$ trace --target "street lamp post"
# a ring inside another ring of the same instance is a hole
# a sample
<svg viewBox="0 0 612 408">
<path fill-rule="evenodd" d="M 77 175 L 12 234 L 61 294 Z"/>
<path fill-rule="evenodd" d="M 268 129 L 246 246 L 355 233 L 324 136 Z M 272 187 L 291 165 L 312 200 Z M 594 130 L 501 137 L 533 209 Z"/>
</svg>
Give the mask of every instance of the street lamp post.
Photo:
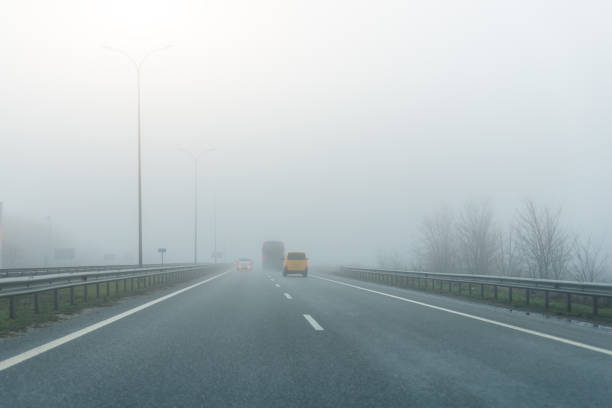
<svg viewBox="0 0 612 408">
<path fill-rule="evenodd" d="M 217 249 L 217 212 L 216 193 L 216 189 L 214 189 L 213 194 L 213 215 L 214 237 L 214 264 L 218 263 L 217 262 L 217 258 L 218 254 Z"/>
<path fill-rule="evenodd" d="M 147 53 L 138 61 L 124 51 L 108 46 L 104 46 L 104 48 L 117 52 L 127 57 L 136 69 L 137 83 L 137 117 L 138 161 L 138 250 L 139 266 L 142 267 L 143 263 L 142 238 L 142 181 L 141 158 L 141 80 L 140 78 L 141 68 L 143 64 L 149 56 L 157 52 L 165 50 L 171 47 L 171 44 L 160 48 L 152 50 Z"/>
<path fill-rule="evenodd" d="M 194 264 L 198 264 L 198 166 L 200 158 L 206 153 L 216 150 L 212 147 L 210 147 L 198 155 L 196 155 L 189 151 L 184 149 L 180 149 L 185 153 L 193 160 L 194 164 L 194 256 Z"/>
</svg>

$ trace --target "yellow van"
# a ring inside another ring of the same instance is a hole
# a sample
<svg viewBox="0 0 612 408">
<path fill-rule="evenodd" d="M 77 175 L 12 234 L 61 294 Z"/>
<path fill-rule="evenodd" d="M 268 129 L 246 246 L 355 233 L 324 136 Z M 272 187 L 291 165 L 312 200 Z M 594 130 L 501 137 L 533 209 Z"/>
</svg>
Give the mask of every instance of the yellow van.
<svg viewBox="0 0 612 408">
<path fill-rule="evenodd" d="M 283 276 L 286 276 L 291 273 L 301 273 L 305 278 L 308 273 L 308 259 L 304 251 L 288 251 L 284 260 L 283 271 Z"/>
</svg>

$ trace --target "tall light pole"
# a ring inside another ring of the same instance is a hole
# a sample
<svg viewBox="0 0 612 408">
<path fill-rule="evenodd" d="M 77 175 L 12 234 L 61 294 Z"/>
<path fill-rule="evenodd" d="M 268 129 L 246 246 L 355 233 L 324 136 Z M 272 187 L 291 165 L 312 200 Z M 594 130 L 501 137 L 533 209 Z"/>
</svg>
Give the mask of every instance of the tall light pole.
<svg viewBox="0 0 612 408">
<path fill-rule="evenodd" d="M 141 159 L 141 81 L 140 76 L 141 72 L 141 68 L 146 59 L 153 54 L 167 49 L 172 47 L 170 44 L 163 47 L 151 50 L 144 55 L 139 61 L 135 59 L 127 53 L 119 49 L 108 46 L 104 46 L 103 48 L 120 53 L 128 58 L 136 70 L 137 78 L 137 115 L 138 161 L 138 250 L 139 266 L 142 267 L 143 263 L 142 240 L 142 182 Z"/>
<path fill-rule="evenodd" d="M 189 151 L 185 149 L 181 148 L 181 151 L 185 153 L 193 160 L 194 164 L 194 264 L 198 264 L 198 164 L 201 157 L 206 153 L 215 151 L 214 147 L 209 147 L 204 151 L 196 155 Z"/>
<path fill-rule="evenodd" d="M 213 215 L 214 237 L 214 264 L 218 263 L 217 262 L 217 253 L 218 255 L 217 248 L 217 214 L 216 207 L 217 209 L 216 203 L 217 205 L 216 196 L 216 188 L 214 188 L 213 191 Z"/>
</svg>

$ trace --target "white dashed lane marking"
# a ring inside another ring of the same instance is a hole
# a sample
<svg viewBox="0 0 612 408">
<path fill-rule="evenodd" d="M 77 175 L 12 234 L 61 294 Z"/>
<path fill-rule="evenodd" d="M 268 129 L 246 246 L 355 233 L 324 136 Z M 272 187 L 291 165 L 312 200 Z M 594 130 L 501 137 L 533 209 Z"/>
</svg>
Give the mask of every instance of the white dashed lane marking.
<svg viewBox="0 0 612 408">
<path fill-rule="evenodd" d="M 304 317 L 310 324 L 314 329 L 316 331 L 322 331 L 324 330 L 322 326 L 320 326 L 318 322 L 311 316 L 308 314 L 303 314 Z"/>
</svg>

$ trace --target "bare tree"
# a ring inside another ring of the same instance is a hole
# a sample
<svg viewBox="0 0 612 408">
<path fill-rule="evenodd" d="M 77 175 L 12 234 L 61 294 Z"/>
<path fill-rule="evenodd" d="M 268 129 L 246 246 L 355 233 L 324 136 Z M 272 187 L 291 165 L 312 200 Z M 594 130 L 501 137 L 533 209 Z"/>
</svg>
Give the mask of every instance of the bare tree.
<svg viewBox="0 0 612 408">
<path fill-rule="evenodd" d="M 512 227 L 507 232 L 499 231 L 497 237 L 497 250 L 495 255 L 496 273 L 503 276 L 520 276 L 521 272 L 519 256 L 517 250 L 515 238 L 515 234 Z"/>
<path fill-rule="evenodd" d="M 601 252 L 601 247 L 595 247 L 592 243 L 590 238 L 583 240 L 577 238 L 574 243 L 574 255 L 571 270 L 574 279 L 585 282 L 593 282 L 598 281 L 604 277 L 609 257 Z"/>
<path fill-rule="evenodd" d="M 421 250 L 422 264 L 426 270 L 430 271 L 447 273 L 456 271 L 455 259 L 456 249 L 455 251 L 454 222 L 452 214 L 445 208 L 437 211 L 429 217 L 424 220 L 421 226 L 421 233 L 422 237 L 421 244 Z"/>
<path fill-rule="evenodd" d="M 562 279 L 567 273 L 569 263 L 571 259 L 571 248 L 566 232 L 560 227 L 560 210 L 553 212 L 548 208 L 538 210 L 533 202 L 529 201 L 517 213 L 517 219 L 515 228 L 517 248 L 528 275 L 534 278 L 551 279 Z"/>
<path fill-rule="evenodd" d="M 481 274 L 489 274 L 493 272 L 497 247 L 495 229 L 493 223 L 493 214 L 489 205 L 485 203 L 477 204 L 471 203 L 466 205 L 460 215 L 456 225 L 458 257 L 466 273 Z"/>
</svg>

